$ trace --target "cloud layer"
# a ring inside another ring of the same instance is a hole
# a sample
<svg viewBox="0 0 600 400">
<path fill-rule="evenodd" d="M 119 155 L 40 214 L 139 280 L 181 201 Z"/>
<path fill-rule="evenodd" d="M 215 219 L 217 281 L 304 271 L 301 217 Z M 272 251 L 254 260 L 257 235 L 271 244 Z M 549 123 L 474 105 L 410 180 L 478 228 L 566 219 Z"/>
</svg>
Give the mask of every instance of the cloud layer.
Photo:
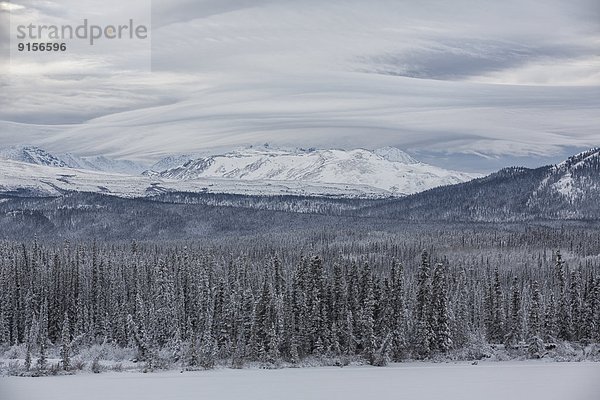
<svg viewBox="0 0 600 400">
<path fill-rule="evenodd" d="M 274 144 L 328 147 L 373 147 L 393 145 L 417 152 L 476 154 L 491 157 L 562 154 L 565 148 L 594 146 L 600 144 L 600 54 L 600 5 L 591 0 L 538 2 L 534 1 L 375 1 L 251 0 L 153 1 L 152 74 L 133 69 L 135 52 L 106 50 L 63 57 L 50 62 L 13 60 L 11 74 L 0 76 L 2 92 L 0 115 L 0 145 L 28 141 L 65 151 L 149 160 L 166 154 L 269 142 Z M 134 2 L 125 9 L 104 5 L 101 10 L 90 1 L 66 0 L 60 3 L 22 0 L 20 14 L 55 20 L 81 19 L 84 8 L 99 13 L 111 10 L 103 19 L 139 13 Z"/>
</svg>

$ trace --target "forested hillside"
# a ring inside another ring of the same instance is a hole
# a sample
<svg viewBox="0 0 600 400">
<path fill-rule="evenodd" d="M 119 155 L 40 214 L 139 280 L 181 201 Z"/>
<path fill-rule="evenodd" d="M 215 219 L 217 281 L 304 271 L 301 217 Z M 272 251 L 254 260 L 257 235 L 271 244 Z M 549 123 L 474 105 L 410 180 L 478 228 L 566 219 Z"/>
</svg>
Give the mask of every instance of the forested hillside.
<svg viewBox="0 0 600 400">
<path fill-rule="evenodd" d="M 600 207 L 597 202 L 600 197 L 600 149 L 596 148 L 576 155 L 555 166 L 549 166 L 533 169 L 513 167 L 503 169 L 486 177 L 455 185 L 440 187 L 360 211 L 356 214 L 367 216 L 375 216 L 409 220 L 466 221 L 479 221 L 498 222 L 540 220 L 546 219 L 561 220 L 573 219 L 588 220 L 598 220 L 600 216 Z"/>
</svg>

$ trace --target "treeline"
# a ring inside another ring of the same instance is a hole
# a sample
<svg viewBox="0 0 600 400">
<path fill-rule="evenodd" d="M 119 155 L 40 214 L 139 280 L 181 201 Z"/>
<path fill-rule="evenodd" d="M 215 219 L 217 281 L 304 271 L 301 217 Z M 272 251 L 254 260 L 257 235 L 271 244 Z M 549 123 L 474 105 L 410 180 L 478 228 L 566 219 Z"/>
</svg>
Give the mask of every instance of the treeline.
<svg viewBox="0 0 600 400">
<path fill-rule="evenodd" d="M 600 341 L 600 280 L 597 265 L 583 264 L 573 269 L 564 263 L 559 252 L 553 253 L 553 263 L 531 263 L 516 271 L 483 265 L 469 269 L 423 251 L 417 264 L 406 268 L 392 258 L 374 267 L 364 259 L 335 258 L 331 263 L 317 255 L 289 259 L 276 252 L 259 260 L 219 253 L 218 248 L 192 248 L 181 245 L 115 244 L 43 245 L 35 242 L 24 244 L 5 243 L 0 245 L 0 343 L 3 347 L 26 346 L 25 368 L 47 369 L 48 348 L 60 346 L 62 369 L 69 370 L 73 348 L 107 342 L 137 351 L 136 359 L 155 369 L 176 363 L 184 368 L 210 368 L 218 362 L 240 367 L 248 362 L 277 363 L 298 363 L 307 358 L 361 358 L 374 366 L 407 359 L 425 359 L 467 348 L 473 343 L 504 344 L 507 349 L 526 349 L 531 357 L 541 357 L 547 344 L 562 341 L 588 343 Z"/>
</svg>

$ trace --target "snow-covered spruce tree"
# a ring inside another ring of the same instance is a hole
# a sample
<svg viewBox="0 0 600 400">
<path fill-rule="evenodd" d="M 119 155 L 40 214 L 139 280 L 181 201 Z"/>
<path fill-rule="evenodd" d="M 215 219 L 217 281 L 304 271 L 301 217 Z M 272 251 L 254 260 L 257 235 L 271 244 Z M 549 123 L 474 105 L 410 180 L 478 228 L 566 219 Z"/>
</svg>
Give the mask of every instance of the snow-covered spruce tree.
<svg viewBox="0 0 600 400">
<path fill-rule="evenodd" d="M 486 338 L 488 342 L 493 343 L 495 336 L 495 316 L 494 312 L 495 308 L 494 301 L 494 292 L 492 284 L 490 282 L 485 289 L 485 294 L 483 308 L 483 322 L 485 329 Z"/>
<path fill-rule="evenodd" d="M 303 256 L 295 270 L 291 291 L 292 291 L 292 313 L 294 321 L 295 332 L 293 334 L 296 340 L 299 357 L 302 358 L 313 353 L 312 352 L 311 337 L 310 333 L 311 329 L 311 319 L 310 312 L 311 306 L 309 303 L 309 272 L 307 260 Z"/>
<path fill-rule="evenodd" d="M 416 308 L 415 312 L 416 326 L 414 342 L 417 355 L 422 358 L 428 358 L 431 352 L 432 342 L 434 339 L 431 323 L 432 319 L 431 300 L 430 266 L 428 253 L 424 250 L 421 256 L 421 265 L 418 273 L 417 282 Z"/>
<path fill-rule="evenodd" d="M 473 328 L 470 309 L 474 309 L 475 305 L 474 302 L 470 302 L 470 296 L 468 290 L 467 274 L 464 268 L 461 268 L 458 277 L 456 277 L 456 286 L 452 305 L 450 308 L 454 317 L 450 317 L 452 336 L 452 343 L 454 348 L 460 348 L 467 344 L 470 338 Z M 489 311 L 484 309 L 486 324 L 486 330 L 489 319 Z"/>
<path fill-rule="evenodd" d="M 599 316 L 600 312 L 600 279 L 592 277 L 590 277 L 585 293 L 584 299 L 582 321 L 582 338 L 585 343 L 596 342 L 600 340 L 600 320 Z"/>
<path fill-rule="evenodd" d="M 529 358 L 533 358 L 535 359 L 542 358 L 545 352 L 544 341 L 538 336 L 531 336 L 528 341 L 528 346 L 527 350 Z"/>
<path fill-rule="evenodd" d="M 67 312 L 65 312 L 63 320 L 63 323 L 61 335 L 61 350 L 60 352 L 62 369 L 66 371 L 70 370 L 71 364 L 70 356 L 71 350 L 70 323 Z"/>
<path fill-rule="evenodd" d="M 530 286 L 530 292 L 531 290 L 530 299 L 528 325 L 528 336 L 527 340 L 528 346 L 528 353 L 530 358 L 542 358 L 545 350 L 541 332 L 541 322 L 542 318 L 541 311 L 541 300 L 539 283 L 537 281 L 533 281 Z"/>
<path fill-rule="evenodd" d="M 232 324 L 233 312 L 231 298 L 227 293 L 226 284 L 224 278 L 219 278 L 217 284 L 214 295 L 214 302 L 212 321 L 212 330 L 217 346 L 219 357 L 225 358 L 229 357 L 232 345 L 231 335 L 232 331 Z"/>
<path fill-rule="evenodd" d="M 280 338 L 274 323 L 269 330 L 268 339 L 268 349 L 267 360 L 269 363 L 276 364 L 280 361 L 281 355 L 279 348 L 280 346 Z"/>
<path fill-rule="evenodd" d="M 187 339 L 187 346 L 185 360 L 181 363 L 192 369 L 199 365 L 199 361 L 198 338 L 197 330 L 191 322 L 188 322 L 188 326 L 186 335 Z"/>
<path fill-rule="evenodd" d="M 332 327 L 332 340 L 333 348 L 338 349 L 339 347 L 339 351 L 334 351 L 339 354 L 343 352 L 348 346 L 347 339 L 343 329 L 346 325 L 346 320 L 348 311 L 347 296 L 347 288 L 342 268 L 337 262 L 333 268 L 332 299 L 331 311 Z"/>
<path fill-rule="evenodd" d="M 325 299 L 324 298 L 325 291 L 324 284 L 324 274 L 322 261 L 320 257 L 311 257 L 308 269 L 309 273 L 307 281 L 307 292 L 308 324 L 308 331 L 310 347 L 309 351 L 314 354 L 321 353 L 324 347 L 324 340 L 323 335 L 327 321 L 323 321 L 324 315 L 323 311 Z M 319 347 L 316 343 L 320 341 Z"/>
<path fill-rule="evenodd" d="M 361 340 L 360 345 L 362 352 L 362 354 L 369 363 L 373 365 L 375 358 L 376 344 L 374 332 L 374 320 L 373 315 L 375 303 L 373 288 L 373 279 L 371 270 L 369 264 L 365 262 L 362 272 L 362 284 L 361 288 L 362 294 L 362 305 L 359 316 L 360 324 L 360 334 Z"/>
<path fill-rule="evenodd" d="M 217 350 L 217 346 L 214 338 L 212 334 L 209 329 L 206 329 L 202 336 L 199 354 L 199 364 L 202 368 L 207 369 L 213 368 L 216 362 Z"/>
<path fill-rule="evenodd" d="M 30 335 L 30 329 L 26 334 L 25 338 L 26 352 L 25 356 L 24 365 L 27 372 L 31 369 L 32 359 L 32 339 Z"/>
<path fill-rule="evenodd" d="M 243 351 L 243 355 L 242 358 L 256 359 L 257 355 L 253 354 L 254 347 L 252 345 L 252 341 L 254 336 L 253 331 L 255 316 L 255 303 L 254 296 L 251 290 L 248 288 L 243 291 L 242 301 L 239 319 L 239 323 L 240 327 L 237 345 L 239 349 L 238 351 Z"/>
<path fill-rule="evenodd" d="M 552 342 L 556 340 L 558 332 L 558 326 L 556 318 L 556 307 L 554 295 L 551 291 L 546 302 L 544 318 L 543 339 L 549 342 Z"/>
<path fill-rule="evenodd" d="M 351 356 L 355 355 L 360 344 L 360 317 L 361 299 L 360 288 L 361 284 L 358 272 L 358 268 L 355 262 L 353 262 L 348 271 L 347 284 L 347 312 L 345 322 L 345 336 L 344 341 L 347 345 L 346 350 L 346 355 Z"/>
<path fill-rule="evenodd" d="M 528 326 L 529 328 L 528 333 L 528 337 L 531 338 L 536 336 L 541 337 L 541 303 L 540 288 L 537 280 L 532 282 L 530 286 L 531 296 L 529 311 Z"/>
<path fill-rule="evenodd" d="M 568 294 L 566 288 L 566 280 L 563 260 L 560 251 L 557 251 L 555 256 L 556 262 L 556 274 L 558 303 L 557 318 L 558 330 L 557 335 L 559 339 L 566 340 L 570 340 L 571 336 L 571 327 L 570 322 L 571 320 L 569 310 L 569 305 Z"/>
<path fill-rule="evenodd" d="M 278 254 L 275 254 L 271 262 L 271 267 L 273 275 L 273 286 L 274 292 L 276 296 L 283 294 L 286 282 L 284 278 L 280 260 Z"/>
<path fill-rule="evenodd" d="M 162 348 L 174 338 L 176 323 L 176 315 L 174 306 L 175 294 L 173 280 L 170 269 L 163 259 L 159 259 L 154 283 L 153 296 L 154 305 L 151 319 L 152 327 L 152 335 L 158 347 Z"/>
<path fill-rule="evenodd" d="M 47 300 L 44 300 L 40 311 L 39 334 L 39 344 L 40 348 L 39 357 L 37 361 L 37 368 L 42 371 L 46 369 L 48 365 L 47 358 L 48 334 L 47 325 L 48 327 L 48 309 Z"/>
<path fill-rule="evenodd" d="M 505 334 L 505 328 L 503 304 L 503 299 L 502 286 L 501 286 L 498 268 L 496 267 L 494 271 L 493 294 L 492 292 L 493 300 L 493 314 L 492 331 L 490 336 L 492 341 L 496 343 L 501 343 L 504 338 Z"/>
<path fill-rule="evenodd" d="M 514 277 L 511 289 L 510 310 L 510 317 L 508 323 L 508 330 L 504 341 L 506 348 L 516 348 L 521 340 L 522 328 L 522 322 L 521 299 L 518 277 Z"/>
<path fill-rule="evenodd" d="M 445 274 L 446 268 L 443 263 L 437 263 L 434 271 L 432 285 L 432 311 L 434 324 L 432 328 L 434 337 L 432 350 L 438 351 L 444 353 L 450 349 L 452 345 L 450 326 L 448 307 L 448 296 L 447 279 Z"/>
<path fill-rule="evenodd" d="M 392 262 L 390 292 L 391 324 L 391 350 L 392 356 L 395 361 L 399 361 L 405 357 L 406 349 L 407 345 L 405 312 L 404 289 L 404 271 L 402 266 L 394 259 Z"/>
<path fill-rule="evenodd" d="M 600 276 L 596 276 L 593 292 L 592 308 L 592 322 L 590 322 L 590 336 L 596 343 L 600 342 Z"/>
<path fill-rule="evenodd" d="M 576 271 L 571 271 L 569 294 L 569 310 L 571 333 L 571 340 L 576 341 L 580 340 L 583 330 L 581 326 L 582 325 L 581 308 L 581 297 L 580 278 Z"/>
<path fill-rule="evenodd" d="M 262 287 L 260 296 L 255 309 L 253 328 L 252 352 L 253 358 L 263 361 L 267 361 L 267 356 L 269 352 L 271 328 L 275 325 L 273 301 L 271 291 L 271 286 L 267 277 L 265 276 Z"/>
<path fill-rule="evenodd" d="M 5 314 L 4 309 L 1 305 L 0 307 L 0 343 L 10 343 L 10 335 L 9 326 L 7 322 L 7 319 Z M 6 301 L 0 300 L 1 301 L 5 302 Z"/>
<path fill-rule="evenodd" d="M 134 320 L 131 314 L 128 314 L 127 320 L 128 322 L 128 328 L 130 332 L 137 351 L 136 357 L 136 361 L 145 361 L 148 357 L 149 353 L 148 348 L 147 338 L 144 331 Z"/>
</svg>

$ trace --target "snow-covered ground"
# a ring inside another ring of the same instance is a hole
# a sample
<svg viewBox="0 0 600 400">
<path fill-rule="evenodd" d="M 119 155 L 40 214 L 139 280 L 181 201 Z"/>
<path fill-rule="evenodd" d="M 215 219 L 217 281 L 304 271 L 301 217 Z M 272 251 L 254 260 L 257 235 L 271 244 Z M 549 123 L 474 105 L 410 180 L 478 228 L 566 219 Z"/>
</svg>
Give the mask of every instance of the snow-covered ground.
<svg viewBox="0 0 600 400">
<path fill-rule="evenodd" d="M 0 400 L 67 400 L 74 399 L 97 400 L 135 400 L 229 399 L 260 400 L 280 399 L 293 400 L 341 399 L 348 400 L 385 399 L 502 400 L 596 400 L 600 398 L 600 363 L 581 362 L 577 363 L 563 363 L 532 361 L 513 362 L 482 362 L 477 365 L 466 363 L 449 364 L 411 363 L 396 364 L 384 368 L 370 367 L 329 367 L 271 370 L 250 369 L 238 370 L 225 369 L 180 373 L 175 371 L 148 374 L 128 372 L 33 378 L 9 377 L 0 379 Z"/>
</svg>

